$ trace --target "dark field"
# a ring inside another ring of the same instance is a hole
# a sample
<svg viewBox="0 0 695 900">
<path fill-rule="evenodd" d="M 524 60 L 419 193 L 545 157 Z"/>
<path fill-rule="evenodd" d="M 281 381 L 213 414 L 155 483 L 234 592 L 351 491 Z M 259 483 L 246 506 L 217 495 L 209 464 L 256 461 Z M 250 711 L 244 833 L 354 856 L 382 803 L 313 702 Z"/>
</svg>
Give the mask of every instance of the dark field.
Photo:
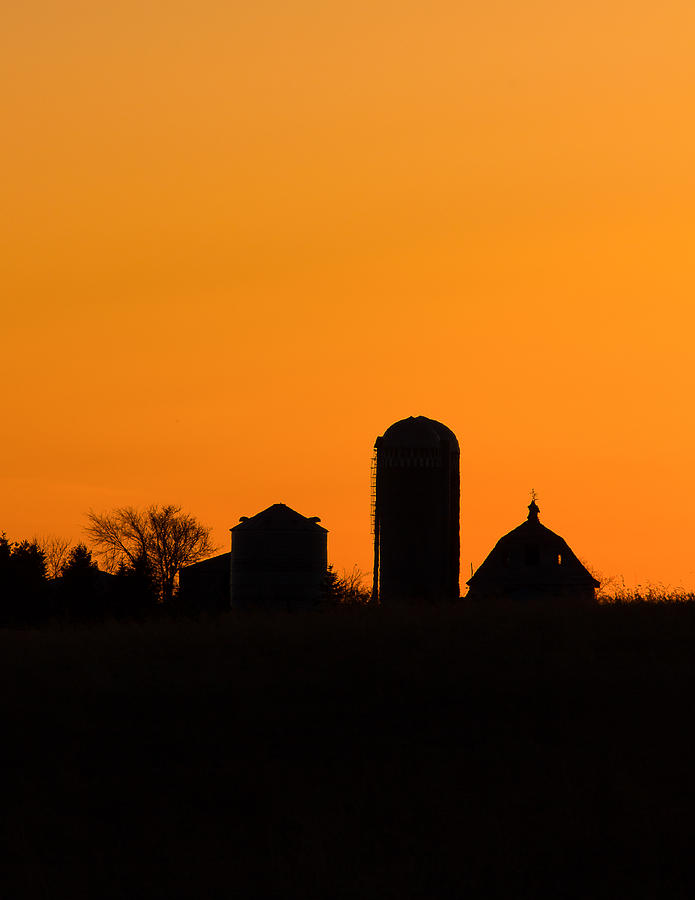
<svg viewBox="0 0 695 900">
<path fill-rule="evenodd" d="M 464 604 L 418 611 L 350 609 L 301 616 L 241 617 L 58 630 L 0 631 L 6 751 L 4 897 L 340 897 L 379 898 L 474 896 L 538 897 L 690 897 L 695 886 L 693 847 L 695 811 L 695 604 L 607 606 L 569 613 L 472 608 Z"/>
</svg>

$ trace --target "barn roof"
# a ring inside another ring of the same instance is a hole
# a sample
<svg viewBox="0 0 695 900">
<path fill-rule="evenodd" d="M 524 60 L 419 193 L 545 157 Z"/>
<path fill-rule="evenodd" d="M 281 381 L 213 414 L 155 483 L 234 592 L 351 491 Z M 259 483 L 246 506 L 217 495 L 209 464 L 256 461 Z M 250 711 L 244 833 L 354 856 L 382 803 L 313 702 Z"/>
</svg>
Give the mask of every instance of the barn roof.
<svg viewBox="0 0 695 900">
<path fill-rule="evenodd" d="M 327 533 L 327 529 L 319 525 L 320 517 L 307 517 L 303 516 L 286 505 L 281 503 L 276 503 L 252 517 L 241 517 L 241 521 L 230 530 L 234 531 L 271 531 L 294 532 L 301 531 L 314 532 L 318 531 Z"/>
<path fill-rule="evenodd" d="M 534 499 L 529 506 L 528 519 L 499 540 L 486 559 L 467 583 L 471 589 L 503 591 L 521 587 L 598 587 L 601 583 L 595 579 L 575 555 L 564 539 L 540 523 L 538 507 Z"/>
<path fill-rule="evenodd" d="M 228 568 L 230 564 L 231 553 L 229 551 L 213 556 L 181 568 L 187 571 L 192 571 L 201 572 L 211 570 Z"/>
</svg>

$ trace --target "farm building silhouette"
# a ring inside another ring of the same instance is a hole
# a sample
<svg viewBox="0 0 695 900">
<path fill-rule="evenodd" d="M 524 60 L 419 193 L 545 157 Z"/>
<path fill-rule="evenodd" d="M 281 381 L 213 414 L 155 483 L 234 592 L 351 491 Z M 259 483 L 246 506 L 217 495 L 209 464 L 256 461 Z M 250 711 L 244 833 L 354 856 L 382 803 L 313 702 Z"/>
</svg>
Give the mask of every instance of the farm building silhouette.
<svg viewBox="0 0 695 900">
<path fill-rule="evenodd" d="M 320 601 L 327 569 L 327 529 L 319 525 L 319 517 L 306 517 L 279 502 L 251 517 L 242 516 L 238 524 L 231 529 L 231 551 L 183 568 L 180 573 L 180 584 L 185 597 L 196 598 L 207 608 L 227 609 L 231 607 L 237 609 L 295 610 L 313 607 Z"/>
<path fill-rule="evenodd" d="M 445 424 L 421 415 L 396 421 L 375 441 L 372 468 L 372 511 L 374 560 L 372 602 L 386 605 L 459 599 L 460 453 L 457 437 Z M 327 569 L 327 530 L 319 524 L 319 517 L 306 517 L 279 502 L 231 528 L 231 551 L 184 568 L 179 575 L 184 596 L 205 598 L 203 606 L 221 609 L 307 609 L 319 604 L 324 592 Z M 468 599 L 551 597 L 570 602 L 594 600 L 599 583 L 581 563 L 564 539 L 539 522 L 539 509 L 534 499 L 529 506 L 528 520 L 501 538 L 468 582 Z"/>
<path fill-rule="evenodd" d="M 469 588 L 467 599 L 515 599 L 546 598 L 574 602 L 594 602 L 596 589 L 601 584 L 588 571 L 569 547 L 565 540 L 540 523 L 538 506 L 533 498 L 530 506 L 527 520 L 500 539 L 483 563 L 467 583 Z"/>
<path fill-rule="evenodd" d="M 181 568 L 179 575 L 179 584 L 182 595 L 186 603 L 192 605 L 198 605 L 207 610 L 224 611 L 228 610 L 230 605 L 230 587 L 231 553 L 227 552 Z"/>
<path fill-rule="evenodd" d="M 453 432 L 440 422 L 422 416 L 410 417 L 392 424 L 376 441 L 373 463 L 373 517 L 374 549 L 373 600 L 386 604 L 397 602 L 432 601 L 459 598 L 459 513 L 460 497 L 458 441 Z"/>
<path fill-rule="evenodd" d="M 250 518 L 244 517 L 232 528 L 231 571 L 231 606 L 238 609 L 267 608 L 283 608 L 290 610 L 311 607 L 320 601 L 327 568 L 327 529 L 319 525 L 320 517 L 305 517 L 284 504 L 278 503 Z"/>
</svg>

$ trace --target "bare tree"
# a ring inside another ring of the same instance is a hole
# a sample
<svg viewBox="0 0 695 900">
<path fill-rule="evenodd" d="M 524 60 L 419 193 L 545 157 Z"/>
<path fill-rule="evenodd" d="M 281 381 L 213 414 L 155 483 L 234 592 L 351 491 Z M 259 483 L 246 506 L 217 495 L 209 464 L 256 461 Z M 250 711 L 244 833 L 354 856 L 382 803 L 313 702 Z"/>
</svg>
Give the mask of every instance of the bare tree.
<svg viewBox="0 0 695 900">
<path fill-rule="evenodd" d="M 172 598 L 180 568 L 203 559 L 218 549 L 212 543 L 209 527 L 203 525 L 174 505 L 161 506 L 156 504 L 141 510 L 131 507 L 121 507 L 100 515 L 90 510 L 85 531 L 92 543 L 93 551 L 108 571 L 116 572 L 120 566 L 133 567 L 144 558 L 148 560 L 161 602 L 166 602 Z"/>
<path fill-rule="evenodd" d="M 324 597 L 331 602 L 347 605 L 365 605 L 371 600 L 371 592 L 365 585 L 365 574 L 355 565 L 351 571 L 344 569 L 341 576 L 329 564 L 324 581 Z"/>
<path fill-rule="evenodd" d="M 35 537 L 34 541 L 43 553 L 46 567 L 46 574 L 49 579 L 56 579 L 61 575 L 62 567 L 67 561 L 71 546 L 71 540 L 53 535 L 49 535 L 41 538 Z"/>
</svg>

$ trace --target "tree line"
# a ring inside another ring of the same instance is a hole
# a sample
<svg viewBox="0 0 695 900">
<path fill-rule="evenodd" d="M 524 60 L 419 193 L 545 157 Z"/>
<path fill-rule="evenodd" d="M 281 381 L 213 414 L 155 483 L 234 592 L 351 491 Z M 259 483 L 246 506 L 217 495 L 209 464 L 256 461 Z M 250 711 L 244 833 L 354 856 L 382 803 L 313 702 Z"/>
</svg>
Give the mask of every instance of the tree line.
<svg viewBox="0 0 695 900">
<path fill-rule="evenodd" d="M 0 624 L 32 624 L 54 619 L 73 621 L 96 621 L 108 618 L 141 618 L 162 610 L 177 611 L 199 607 L 201 598 L 184 598 L 178 588 L 178 570 L 212 554 L 216 549 L 211 540 L 211 529 L 175 505 L 152 505 L 143 510 L 123 506 L 107 513 L 88 513 L 85 534 L 90 545 L 80 542 L 73 546 L 66 540 L 55 537 L 11 542 L 4 532 L 0 537 Z"/>
</svg>

